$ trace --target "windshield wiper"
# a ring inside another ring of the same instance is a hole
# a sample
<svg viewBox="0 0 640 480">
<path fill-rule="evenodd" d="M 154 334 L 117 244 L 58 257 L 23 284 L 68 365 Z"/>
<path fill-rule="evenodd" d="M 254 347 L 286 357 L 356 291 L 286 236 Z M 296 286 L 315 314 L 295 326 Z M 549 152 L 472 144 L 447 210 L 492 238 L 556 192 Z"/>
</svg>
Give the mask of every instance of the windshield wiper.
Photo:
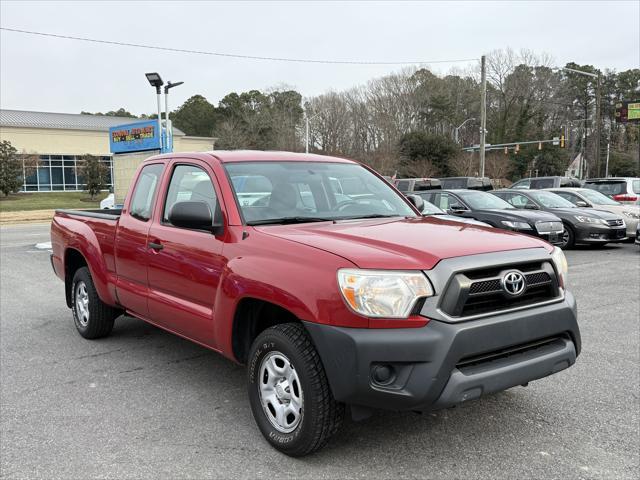
<svg viewBox="0 0 640 480">
<path fill-rule="evenodd" d="M 335 221 L 335 219 L 330 218 L 295 216 L 290 217 L 286 217 L 269 219 L 252 221 L 246 224 L 252 226 L 258 225 L 284 224 L 290 224 L 307 223 L 316 222 Z"/>
<path fill-rule="evenodd" d="M 386 214 L 372 214 L 368 215 L 352 217 L 341 217 L 336 220 L 355 220 L 364 219 L 385 218 L 400 217 L 403 215 L 394 214 L 390 215 Z"/>
</svg>

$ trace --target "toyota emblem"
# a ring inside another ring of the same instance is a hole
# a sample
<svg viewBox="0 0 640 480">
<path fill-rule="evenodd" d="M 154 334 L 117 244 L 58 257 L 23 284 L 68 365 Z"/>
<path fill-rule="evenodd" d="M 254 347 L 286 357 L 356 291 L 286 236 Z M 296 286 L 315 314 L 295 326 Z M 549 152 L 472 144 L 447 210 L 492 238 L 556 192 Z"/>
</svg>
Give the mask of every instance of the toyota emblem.
<svg viewBox="0 0 640 480">
<path fill-rule="evenodd" d="M 521 295 L 525 291 L 526 287 L 526 281 L 524 276 L 521 272 L 517 271 L 510 271 L 503 275 L 501 282 L 504 290 L 508 295 L 515 296 Z"/>
</svg>

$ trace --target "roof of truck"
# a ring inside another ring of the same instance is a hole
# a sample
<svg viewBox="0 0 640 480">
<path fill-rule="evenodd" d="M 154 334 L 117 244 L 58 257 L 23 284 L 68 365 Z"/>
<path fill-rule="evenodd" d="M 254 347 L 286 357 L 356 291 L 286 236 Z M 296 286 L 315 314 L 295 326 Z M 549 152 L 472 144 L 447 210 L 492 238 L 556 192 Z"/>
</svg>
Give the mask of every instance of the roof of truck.
<svg viewBox="0 0 640 480">
<path fill-rule="evenodd" d="M 345 163 L 356 163 L 356 162 L 342 158 L 330 156 L 313 154 L 279 151 L 238 150 L 229 151 L 221 150 L 207 152 L 222 162 L 235 162 L 276 161 L 299 161 Z"/>
</svg>

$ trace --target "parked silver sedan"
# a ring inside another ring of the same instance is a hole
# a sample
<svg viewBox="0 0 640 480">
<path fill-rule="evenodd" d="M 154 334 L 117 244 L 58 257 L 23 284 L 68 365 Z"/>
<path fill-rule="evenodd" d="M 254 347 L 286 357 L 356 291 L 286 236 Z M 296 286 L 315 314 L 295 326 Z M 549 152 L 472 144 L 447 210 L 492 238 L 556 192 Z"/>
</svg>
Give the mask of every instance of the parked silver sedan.
<svg viewBox="0 0 640 480">
<path fill-rule="evenodd" d="M 627 236 L 630 238 L 635 238 L 640 217 L 640 206 L 632 205 L 622 204 L 595 190 L 584 188 L 550 188 L 549 190 L 576 205 L 583 208 L 587 207 L 610 212 L 619 215 L 623 217 L 627 226 Z"/>
</svg>

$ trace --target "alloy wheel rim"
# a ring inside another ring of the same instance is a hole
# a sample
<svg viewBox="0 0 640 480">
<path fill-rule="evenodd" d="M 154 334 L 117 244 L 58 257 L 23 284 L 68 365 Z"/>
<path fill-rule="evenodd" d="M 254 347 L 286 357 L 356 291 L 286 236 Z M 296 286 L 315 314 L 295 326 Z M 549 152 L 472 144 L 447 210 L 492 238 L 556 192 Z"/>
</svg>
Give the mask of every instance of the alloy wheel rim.
<svg viewBox="0 0 640 480">
<path fill-rule="evenodd" d="M 88 326 L 89 318 L 89 297 L 86 284 L 82 281 L 79 281 L 76 286 L 75 297 L 76 315 L 80 324 L 84 327 Z"/>
<path fill-rule="evenodd" d="M 565 228 L 562 235 L 562 245 L 565 246 L 567 245 L 569 241 L 570 235 L 567 229 Z"/>
<path fill-rule="evenodd" d="M 303 393 L 297 372 L 288 358 L 279 351 L 271 351 L 263 359 L 260 366 L 258 388 L 260 401 L 266 416 L 273 427 L 280 432 L 289 433 L 296 429 L 302 420 L 303 412 Z"/>
</svg>

